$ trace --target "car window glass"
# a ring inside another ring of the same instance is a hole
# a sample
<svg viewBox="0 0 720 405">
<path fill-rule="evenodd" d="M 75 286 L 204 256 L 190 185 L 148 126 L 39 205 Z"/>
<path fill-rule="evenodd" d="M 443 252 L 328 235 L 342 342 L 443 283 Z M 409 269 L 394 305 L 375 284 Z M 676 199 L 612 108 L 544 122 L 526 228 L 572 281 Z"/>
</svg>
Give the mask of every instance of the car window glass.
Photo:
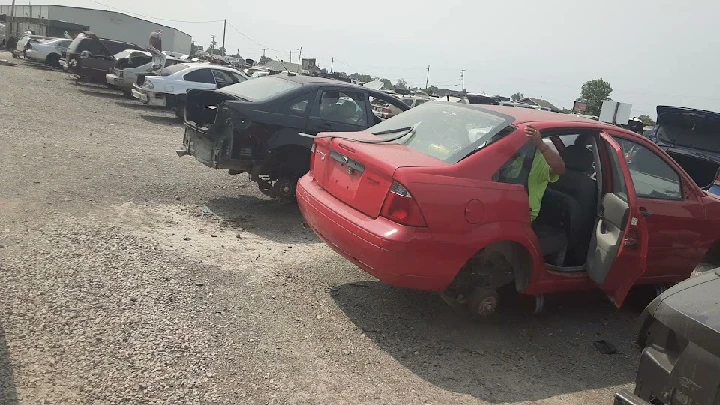
<svg viewBox="0 0 720 405">
<path fill-rule="evenodd" d="M 238 83 L 246 81 L 247 79 L 246 77 L 239 74 L 238 73 L 230 72 L 231 75 L 234 79 L 234 83 Z"/>
<path fill-rule="evenodd" d="M 526 185 L 536 149 L 532 143 L 528 142 L 507 162 L 497 171 L 493 177 L 493 180 L 504 183 Z"/>
<path fill-rule="evenodd" d="M 616 153 L 614 149 L 608 144 L 606 144 L 609 157 L 611 163 L 610 166 L 612 182 L 612 190 L 609 190 L 609 192 L 617 195 L 623 199 L 627 202 L 628 201 L 627 188 L 626 182 L 621 169 L 620 162 Z"/>
<path fill-rule="evenodd" d="M 222 70 L 212 69 L 212 73 L 215 79 L 215 83 L 220 87 L 223 87 L 235 83 L 235 79 L 227 72 Z"/>
<path fill-rule="evenodd" d="M 215 79 L 210 69 L 204 68 L 203 69 L 199 69 L 189 72 L 184 75 L 184 80 L 201 83 L 215 84 Z"/>
<path fill-rule="evenodd" d="M 290 112 L 295 114 L 302 115 L 306 115 L 308 107 L 314 100 L 317 92 L 310 92 L 295 98 L 288 102 Z"/>
<path fill-rule="evenodd" d="M 367 117 L 364 98 L 364 94 L 359 92 L 339 91 L 323 91 L 319 105 L 319 117 L 329 121 L 347 124 L 365 126 L 367 125 Z"/>
<path fill-rule="evenodd" d="M 654 152 L 646 147 L 635 142 L 621 138 L 615 138 L 620 145 L 626 160 L 636 192 L 637 196 L 641 198 L 661 199 L 678 200 L 683 198 L 681 184 L 679 175 L 670 165 Z"/>
</svg>

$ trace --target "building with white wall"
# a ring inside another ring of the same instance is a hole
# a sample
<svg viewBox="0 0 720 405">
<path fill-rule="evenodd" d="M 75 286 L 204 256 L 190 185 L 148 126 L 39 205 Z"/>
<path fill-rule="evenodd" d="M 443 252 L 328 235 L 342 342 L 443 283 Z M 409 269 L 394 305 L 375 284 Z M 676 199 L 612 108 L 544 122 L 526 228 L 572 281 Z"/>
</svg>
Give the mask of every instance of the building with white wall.
<svg viewBox="0 0 720 405">
<path fill-rule="evenodd" d="M 56 5 L 15 5 L 14 17 L 21 17 L 17 20 L 38 19 L 71 23 L 88 27 L 90 31 L 102 38 L 119 40 L 136 44 L 143 47 L 147 47 L 150 33 L 158 29 L 162 29 L 162 43 L 164 51 L 178 52 L 184 54 L 189 54 L 192 40 L 191 36 L 177 29 L 159 24 L 118 12 Z M 12 33 L 21 33 L 26 30 L 22 21 L 13 22 Z M 11 5 L 0 5 L 0 15 L 11 15 Z M 39 35 L 47 35 L 50 33 L 40 32 L 35 33 Z"/>
</svg>

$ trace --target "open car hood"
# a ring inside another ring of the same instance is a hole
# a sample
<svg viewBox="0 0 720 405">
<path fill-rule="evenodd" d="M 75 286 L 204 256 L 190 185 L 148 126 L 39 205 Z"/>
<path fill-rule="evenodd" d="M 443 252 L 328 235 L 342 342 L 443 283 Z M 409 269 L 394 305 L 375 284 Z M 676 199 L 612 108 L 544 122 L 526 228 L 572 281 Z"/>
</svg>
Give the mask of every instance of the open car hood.
<svg viewBox="0 0 720 405">
<path fill-rule="evenodd" d="M 660 106 L 656 106 L 657 116 L 657 124 L 661 126 L 666 125 L 681 126 L 693 131 L 694 127 L 701 126 L 707 130 L 711 130 L 720 136 L 720 113 L 705 110 L 701 110 L 684 107 Z"/>
</svg>

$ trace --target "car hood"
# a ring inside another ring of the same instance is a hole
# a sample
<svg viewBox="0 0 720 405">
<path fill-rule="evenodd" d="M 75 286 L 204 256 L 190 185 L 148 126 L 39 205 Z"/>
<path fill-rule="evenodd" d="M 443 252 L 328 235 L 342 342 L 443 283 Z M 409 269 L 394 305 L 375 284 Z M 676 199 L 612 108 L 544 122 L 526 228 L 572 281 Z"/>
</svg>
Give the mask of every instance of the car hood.
<svg viewBox="0 0 720 405">
<path fill-rule="evenodd" d="M 720 267 L 687 280 L 676 285 L 666 291 L 654 300 L 646 309 L 643 318 L 657 320 L 679 335 L 696 344 L 716 356 L 720 356 L 720 293 Z"/>
</svg>

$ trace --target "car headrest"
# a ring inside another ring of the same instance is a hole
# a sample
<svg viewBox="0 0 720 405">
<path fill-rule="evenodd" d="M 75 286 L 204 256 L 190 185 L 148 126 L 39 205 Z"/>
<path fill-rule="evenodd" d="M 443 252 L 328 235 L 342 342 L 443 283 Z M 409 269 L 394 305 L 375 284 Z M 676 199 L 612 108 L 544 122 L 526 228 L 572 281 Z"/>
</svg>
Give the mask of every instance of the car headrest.
<svg viewBox="0 0 720 405">
<path fill-rule="evenodd" d="M 588 172 L 592 170 L 593 158 L 592 152 L 584 146 L 576 145 L 569 145 L 560 154 L 560 155 L 568 169 L 577 171 Z"/>
</svg>

